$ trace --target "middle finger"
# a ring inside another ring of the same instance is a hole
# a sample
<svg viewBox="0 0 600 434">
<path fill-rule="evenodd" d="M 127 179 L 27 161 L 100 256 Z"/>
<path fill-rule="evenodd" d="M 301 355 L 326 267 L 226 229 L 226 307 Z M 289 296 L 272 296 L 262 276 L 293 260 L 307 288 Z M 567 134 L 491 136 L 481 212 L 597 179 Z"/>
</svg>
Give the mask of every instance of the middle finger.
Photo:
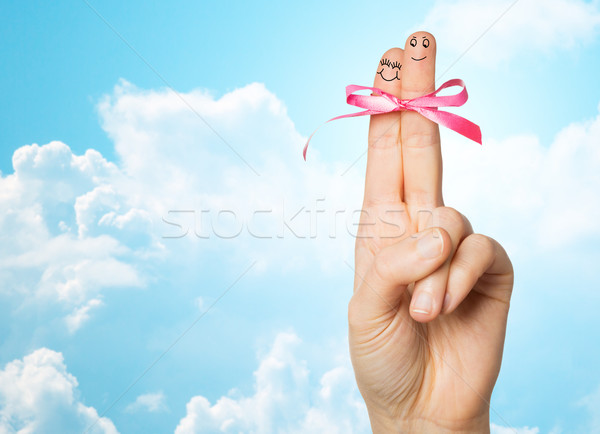
<svg viewBox="0 0 600 434">
<path fill-rule="evenodd" d="M 443 205 L 442 192 L 442 159 L 441 154 L 439 128 L 437 124 L 416 112 L 410 111 L 404 111 L 401 118 L 402 148 L 404 171 L 404 200 L 407 205 L 412 218 L 422 209 L 430 209 Z M 434 91 L 435 78 L 436 40 L 429 32 L 415 32 L 406 40 L 405 49 L 401 99 L 412 99 Z"/>
</svg>

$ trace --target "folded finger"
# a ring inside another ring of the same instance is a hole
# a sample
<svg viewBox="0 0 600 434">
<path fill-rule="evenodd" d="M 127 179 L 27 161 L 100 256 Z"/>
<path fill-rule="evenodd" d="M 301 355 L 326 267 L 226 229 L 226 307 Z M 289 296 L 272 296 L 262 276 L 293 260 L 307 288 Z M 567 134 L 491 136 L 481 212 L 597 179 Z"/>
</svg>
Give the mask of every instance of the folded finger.
<svg viewBox="0 0 600 434">
<path fill-rule="evenodd" d="M 472 234 L 463 241 L 453 257 L 450 267 L 447 288 L 447 298 L 442 310 L 444 314 L 450 313 L 458 307 L 473 289 L 485 273 L 500 278 L 507 276 L 510 280 L 503 286 L 512 288 L 512 266 L 505 251 L 498 242 L 491 238 L 480 234 Z M 508 302 L 511 294 L 501 285 L 493 285 L 497 290 L 498 294 L 486 294 L 498 299 Z"/>
<path fill-rule="evenodd" d="M 452 258 L 458 247 L 465 238 L 473 232 L 472 228 L 468 220 L 459 212 L 451 208 L 445 207 L 441 207 L 434 210 L 429 220 L 429 225 L 444 228 L 450 236 L 451 242 L 450 252 L 447 260 L 440 267 L 430 274 L 422 279 L 415 282 L 413 293 L 411 299 L 410 314 L 416 320 L 422 322 L 427 322 L 436 318 L 441 311 L 445 300 L 449 273 Z"/>
</svg>

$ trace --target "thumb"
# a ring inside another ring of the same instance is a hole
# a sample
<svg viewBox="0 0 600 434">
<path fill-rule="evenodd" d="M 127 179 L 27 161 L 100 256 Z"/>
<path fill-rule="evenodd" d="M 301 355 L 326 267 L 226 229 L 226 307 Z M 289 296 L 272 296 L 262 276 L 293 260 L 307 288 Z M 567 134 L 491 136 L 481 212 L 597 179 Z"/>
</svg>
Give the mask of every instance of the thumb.
<svg viewBox="0 0 600 434">
<path fill-rule="evenodd" d="M 357 288 L 349 304 L 349 318 L 350 322 L 376 319 L 392 311 L 397 311 L 408 285 L 429 275 L 441 266 L 449 255 L 452 249 L 450 236 L 443 228 L 430 228 L 413 235 L 383 249 L 376 255 L 370 268 L 364 276 L 356 275 L 358 282 Z"/>
</svg>

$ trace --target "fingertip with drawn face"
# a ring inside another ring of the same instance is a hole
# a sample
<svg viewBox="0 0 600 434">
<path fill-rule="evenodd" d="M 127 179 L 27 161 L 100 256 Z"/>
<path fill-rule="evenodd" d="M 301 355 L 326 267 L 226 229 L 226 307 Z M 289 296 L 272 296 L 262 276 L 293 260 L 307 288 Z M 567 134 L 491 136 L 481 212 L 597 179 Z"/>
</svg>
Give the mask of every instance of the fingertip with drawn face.
<svg viewBox="0 0 600 434">
<path fill-rule="evenodd" d="M 379 62 L 374 81 L 374 86 L 399 97 L 401 90 L 401 78 L 404 59 L 404 51 L 400 48 L 391 48 L 384 53 Z"/>
<path fill-rule="evenodd" d="M 405 46 L 405 66 L 404 70 L 405 78 L 403 99 L 416 97 L 433 90 L 435 71 L 436 45 L 436 40 L 432 34 L 424 31 L 420 31 L 412 34 L 408 37 Z M 404 94 L 407 91 L 415 94 L 414 95 Z"/>
</svg>

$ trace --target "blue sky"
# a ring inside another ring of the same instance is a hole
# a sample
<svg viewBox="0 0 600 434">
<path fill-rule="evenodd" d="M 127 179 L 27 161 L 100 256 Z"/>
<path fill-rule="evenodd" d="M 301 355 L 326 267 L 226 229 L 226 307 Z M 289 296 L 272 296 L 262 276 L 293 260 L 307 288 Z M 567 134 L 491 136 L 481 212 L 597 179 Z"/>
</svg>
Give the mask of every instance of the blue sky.
<svg viewBox="0 0 600 434">
<path fill-rule="evenodd" d="M 600 3 L 577 1 L 493 1 L 420 2 L 391 10 L 388 2 L 301 3 L 297 4 L 98 2 L 5 2 L 0 5 L 2 52 L 0 138 L 0 428 L 11 433 L 25 427 L 81 433 L 103 415 L 89 432 L 336 432 L 368 432 L 368 422 L 355 386 L 346 348 L 346 308 L 352 285 L 352 211 L 361 204 L 367 119 L 342 120 L 323 127 L 312 142 L 307 164 L 300 158 L 304 140 L 324 119 L 352 110 L 343 99 L 346 84 L 370 85 L 379 55 L 392 46 L 402 45 L 411 31 L 424 28 L 438 37 L 438 82 L 462 77 L 471 97 L 460 113 L 482 126 L 484 146 L 480 148 L 444 130 L 445 202 L 469 216 L 476 230 L 503 241 L 515 264 L 516 279 L 502 369 L 492 401 L 493 432 L 547 433 L 600 431 L 598 276 L 600 229 L 600 116 L 600 38 Z M 197 116 L 204 118 L 246 161 L 240 160 Z"/>
</svg>

